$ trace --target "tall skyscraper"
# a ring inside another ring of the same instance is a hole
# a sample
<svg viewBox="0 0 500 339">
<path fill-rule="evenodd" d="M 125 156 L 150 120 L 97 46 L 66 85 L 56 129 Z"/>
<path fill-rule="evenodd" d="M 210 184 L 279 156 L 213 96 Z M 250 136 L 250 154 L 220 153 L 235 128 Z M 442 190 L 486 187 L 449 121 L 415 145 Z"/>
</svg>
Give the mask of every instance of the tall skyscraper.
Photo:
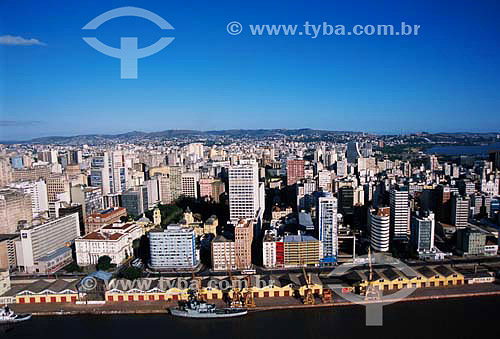
<svg viewBox="0 0 500 339">
<path fill-rule="evenodd" d="M 470 206 L 470 201 L 469 197 L 464 197 L 457 193 L 454 193 L 451 199 L 451 221 L 454 226 L 458 228 L 465 228 L 468 223 L 469 210 Z"/>
<path fill-rule="evenodd" d="M 229 180 L 229 194 L 230 216 L 231 221 L 237 221 L 241 219 L 255 219 L 261 206 L 260 198 L 258 174 L 258 166 L 256 162 L 249 162 L 246 163 L 230 167 L 228 172 Z"/>
<path fill-rule="evenodd" d="M 305 175 L 304 171 L 305 169 L 305 161 L 303 160 L 291 159 L 292 160 L 287 160 L 287 185 L 294 185 L 298 181 L 302 179 L 304 179 Z"/>
<path fill-rule="evenodd" d="M 381 252 L 385 252 L 389 251 L 390 233 L 390 207 L 381 207 L 376 210 L 371 210 L 368 216 L 368 221 L 370 228 L 370 242 L 371 248 L 377 251 Z"/>
<path fill-rule="evenodd" d="M 247 269 L 251 267 L 252 263 L 252 253 L 253 227 L 253 220 L 240 220 L 235 228 L 235 248 L 236 266 L 240 269 Z"/>
<path fill-rule="evenodd" d="M 346 157 L 349 163 L 357 163 L 357 159 L 361 157 L 361 155 L 359 149 L 359 145 L 357 142 L 353 141 L 351 143 L 350 141 L 347 145 Z"/>
<path fill-rule="evenodd" d="M 411 241 L 415 247 L 418 253 L 427 253 L 431 252 L 434 247 L 435 223 L 435 219 L 433 213 L 429 211 L 425 211 L 419 212 L 412 216 L 411 223 Z"/>
<path fill-rule="evenodd" d="M 404 241 L 408 240 L 409 230 L 409 219 L 410 215 L 409 200 L 409 193 L 407 190 L 397 187 L 391 189 L 390 194 L 390 220 L 392 231 L 392 236 L 393 240 L 399 240 Z"/>
<path fill-rule="evenodd" d="M 318 206 L 317 211 L 318 219 L 319 239 L 322 245 L 323 253 L 322 264 L 331 264 L 337 261 L 338 253 L 338 235 L 337 212 L 337 199 L 334 197 L 320 197 L 318 200 Z"/>
</svg>

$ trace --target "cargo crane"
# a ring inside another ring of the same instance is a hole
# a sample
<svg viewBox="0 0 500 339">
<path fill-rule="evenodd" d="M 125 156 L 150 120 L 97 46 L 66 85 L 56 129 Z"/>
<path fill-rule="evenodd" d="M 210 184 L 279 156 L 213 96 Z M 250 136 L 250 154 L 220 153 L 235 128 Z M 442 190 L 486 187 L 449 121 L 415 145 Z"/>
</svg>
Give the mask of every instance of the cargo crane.
<svg viewBox="0 0 500 339">
<path fill-rule="evenodd" d="M 369 247 L 368 250 L 368 255 L 369 271 L 369 275 L 367 283 L 367 285 L 365 293 L 365 300 L 379 300 L 381 299 L 381 295 L 379 290 L 373 283 L 373 269 L 371 259 L 371 251 Z"/>
<path fill-rule="evenodd" d="M 244 298 L 244 306 L 248 308 L 252 308 L 256 307 L 256 306 L 253 293 L 253 289 L 251 285 L 251 277 L 249 276 L 246 277 L 247 283 L 247 292 Z"/>
<path fill-rule="evenodd" d="M 231 272 L 231 267 L 227 265 L 227 262 L 226 249 L 224 246 L 224 254 L 226 269 L 227 272 L 231 283 L 232 297 L 228 298 L 230 299 L 230 307 L 235 308 L 239 308 L 243 307 L 242 297 L 241 292 L 238 286 L 238 281 L 233 276 Z"/>
<path fill-rule="evenodd" d="M 302 270 L 304 276 L 306 287 L 304 290 L 304 294 L 303 303 L 306 305 L 314 305 L 315 301 L 312 288 L 309 286 L 312 285 L 311 277 L 308 273 L 307 275 L 305 269 L 303 265 Z"/>
</svg>

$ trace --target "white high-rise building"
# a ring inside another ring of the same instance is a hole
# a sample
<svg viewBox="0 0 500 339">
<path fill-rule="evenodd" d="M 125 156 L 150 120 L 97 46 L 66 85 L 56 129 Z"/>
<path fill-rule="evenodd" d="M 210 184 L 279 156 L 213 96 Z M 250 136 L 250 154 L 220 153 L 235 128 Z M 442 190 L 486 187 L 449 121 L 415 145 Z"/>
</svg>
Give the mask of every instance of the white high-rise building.
<svg viewBox="0 0 500 339">
<path fill-rule="evenodd" d="M 383 252 L 387 252 L 389 249 L 390 227 L 390 213 L 388 207 L 380 207 L 377 211 L 371 210 L 368 216 L 370 220 L 368 220 L 370 228 L 370 244 L 372 248 L 376 251 Z"/>
<path fill-rule="evenodd" d="M 390 189 L 390 219 L 392 230 L 392 236 L 394 240 L 400 240 L 404 241 L 407 240 L 410 232 L 409 227 L 410 210 L 409 205 L 409 191 L 397 188 Z"/>
<path fill-rule="evenodd" d="M 187 173 L 182 173 L 181 180 L 181 185 L 182 195 L 193 198 L 198 198 L 198 192 L 199 174 L 196 172 L 185 172 Z"/>
<path fill-rule="evenodd" d="M 337 212 L 337 199 L 334 197 L 320 197 L 318 200 L 318 219 L 319 237 L 322 247 L 323 256 L 322 260 L 323 264 L 331 264 L 336 262 L 338 254 L 338 235 Z"/>
<path fill-rule="evenodd" d="M 258 166 L 256 162 L 251 161 L 230 167 L 228 172 L 229 178 L 229 193 L 230 215 L 231 221 L 237 221 L 241 219 L 257 219 L 259 210 L 263 210 L 264 202 L 259 201 L 264 198 L 262 192 L 260 192 L 258 174 Z"/>
<path fill-rule="evenodd" d="M 32 209 L 33 217 L 37 216 L 41 213 L 49 210 L 48 196 L 47 191 L 47 186 L 44 180 L 40 180 L 38 181 L 29 181 L 17 183 L 14 183 L 8 186 L 15 188 L 20 189 L 26 194 L 30 195 L 32 204 Z"/>
</svg>

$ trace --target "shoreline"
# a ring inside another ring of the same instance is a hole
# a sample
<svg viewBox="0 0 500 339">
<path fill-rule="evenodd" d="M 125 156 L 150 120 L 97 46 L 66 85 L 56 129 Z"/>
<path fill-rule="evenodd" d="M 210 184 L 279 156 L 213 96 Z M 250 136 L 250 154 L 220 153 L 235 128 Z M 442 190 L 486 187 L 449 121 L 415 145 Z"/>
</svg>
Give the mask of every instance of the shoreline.
<svg viewBox="0 0 500 339">
<path fill-rule="evenodd" d="M 290 305 L 279 305 L 259 306 L 249 309 L 249 314 L 259 312 L 286 310 L 301 309 L 333 308 L 340 307 L 383 303 L 408 302 L 448 299 L 471 298 L 489 296 L 500 296 L 500 290 L 498 291 L 492 291 L 465 293 L 460 293 L 420 296 L 410 296 L 400 300 L 391 299 L 389 298 L 382 301 L 363 301 L 359 303 L 354 303 L 346 301 L 324 303 L 320 303 L 313 305 L 296 304 Z M 33 316 L 61 316 L 84 315 L 129 315 L 134 314 L 138 315 L 153 314 L 169 314 L 168 308 L 173 306 L 166 305 L 162 308 L 129 309 L 109 310 L 89 309 L 88 305 L 79 305 L 81 310 L 71 310 L 66 311 L 62 308 L 58 311 L 49 311 L 31 312 Z"/>
</svg>

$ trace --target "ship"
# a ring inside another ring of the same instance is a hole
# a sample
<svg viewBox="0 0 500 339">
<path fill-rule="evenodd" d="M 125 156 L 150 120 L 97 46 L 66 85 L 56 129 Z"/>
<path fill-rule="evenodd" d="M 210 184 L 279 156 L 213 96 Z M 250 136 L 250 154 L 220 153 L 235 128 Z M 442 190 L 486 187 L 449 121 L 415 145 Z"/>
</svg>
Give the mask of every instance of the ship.
<svg viewBox="0 0 500 339">
<path fill-rule="evenodd" d="M 31 314 L 17 314 L 10 309 L 6 304 L 3 308 L 0 308 L 0 324 L 9 324 L 22 322 L 31 319 Z"/>
<path fill-rule="evenodd" d="M 214 305 L 198 299 L 194 291 L 190 291 L 189 294 L 188 301 L 179 301 L 177 307 L 168 309 L 173 316 L 188 318 L 203 318 L 207 319 L 212 318 L 226 318 L 243 316 L 247 314 L 247 309 L 234 307 L 222 308 L 217 308 L 215 304 Z"/>
</svg>

